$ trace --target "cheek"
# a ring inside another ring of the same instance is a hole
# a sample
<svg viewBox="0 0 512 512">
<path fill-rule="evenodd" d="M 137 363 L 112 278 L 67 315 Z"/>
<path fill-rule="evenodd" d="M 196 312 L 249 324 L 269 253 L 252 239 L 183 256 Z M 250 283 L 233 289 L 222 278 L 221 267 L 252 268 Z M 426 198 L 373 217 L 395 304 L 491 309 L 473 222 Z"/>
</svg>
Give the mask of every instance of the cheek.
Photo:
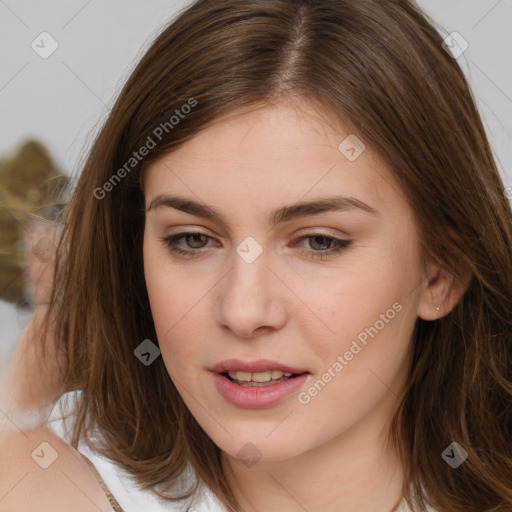
<svg viewBox="0 0 512 512">
<path fill-rule="evenodd" d="M 330 326 L 336 333 L 314 338 L 312 330 L 308 337 L 314 341 L 309 350 L 319 358 L 314 369 L 314 376 L 299 397 L 299 403 L 307 405 L 312 416 L 321 415 L 325 424 L 340 425 L 339 411 L 344 411 L 345 416 L 342 421 L 347 423 L 347 427 L 354 418 L 362 417 L 379 404 L 385 397 L 390 398 L 400 390 L 407 375 L 409 350 L 411 346 L 411 337 L 416 317 L 411 310 L 389 296 L 379 297 L 370 292 L 366 295 L 361 293 L 360 298 L 365 299 L 363 307 L 351 296 L 344 293 L 339 295 L 338 300 L 346 306 L 331 316 Z"/>
<path fill-rule="evenodd" d="M 343 365 L 343 368 L 337 365 L 338 373 L 368 376 L 368 368 L 378 368 L 392 364 L 405 355 L 416 317 L 397 299 L 398 294 L 390 293 L 380 295 L 372 293 L 348 293 L 344 292 L 332 297 L 332 304 L 337 300 L 338 308 L 330 308 L 330 315 L 325 317 L 327 326 L 323 335 L 319 336 L 318 327 L 309 329 L 309 333 L 306 338 L 312 340 L 314 352 L 322 361 L 321 371 L 325 371 L 337 362 Z"/>
<path fill-rule="evenodd" d="M 326 280 L 325 285 L 312 287 L 307 292 L 308 304 L 321 322 L 317 321 L 309 330 L 311 339 L 316 341 L 315 352 L 329 368 L 336 360 L 337 356 L 346 354 L 350 362 L 351 372 L 368 371 L 368 366 L 372 364 L 380 366 L 404 357 L 410 341 L 415 322 L 420 289 L 419 284 L 421 276 L 418 254 L 415 245 L 405 240 L 400 250 L 394 246 L 382 246 L 381 250 L 367 251 L 368 257 L 362 257 L 353 265 L 347 266 L 347 271 L 338 276 L 333 287 L 333 280 Z"/>
<path fill-rule="evenodd" d="M 144 246 L 144 268 L 146 284 L 153 320 L 163 360 L 171 376 L 179 376 L 187 367 L 187 372 L 191 371 L 192 363 L 200 350 L 194 340 L 203 340 L 205 335 L 197 332 L 207 319 L 205 315 L 201 318 L 204 307 L 203 302 L 210 286 L 206 283 L 185 277 L 178 267 L 170 265 L 168 261 L 161 261 L 154 248 Z"/>
<path fill-rule="evenodd" d="M 189 331 L 191 324 L 189 317 L 192 313 L 191 311 L 194 300 L 183 291 L 179 280 L 175 279 L 171 279 L 155 272 L 155 276 L 147 276 L 147 288 L 149 297 L 153 320 L 162 352 L 166 350 L 172 350 L 174 346 L 181 346 L 177 342 L 177 336 L 181 333 Z M 150 273 L 154 273 L 153 269 Z"/>
<path fill-rule="evenodd" d="M 169 259 L 157 242 L 145 240 L 143 249 L 145 281 L 152 312 L 153 319 L 157 332 L 161 335 L 170 331 L 180 318 L 186 315 L 188 308 L 188 297 L 191 293 L 193 286 L 188 286 L 178 267 L 172 265 Z"/>
<path fill-rule="evenodd" d="M 197 372 L 198 368 L 192 364 L 200 349 L 192 342 L 200 338 L 194 332 L 194 325 L 197 325 L 197 319 L 191 320 L 193 313 L 184 294 L 180 292 L 179 282 L 173 279 L 172 286 L 168 286 L 167 281 L 161 278 L 157 278 L 152 283 L 148 283 L 148 291 L 155 329 L 162 358 L 169 374 L 179 388 L 179 384 L 186 378 L 195 378 L 193 372 Z"/>
</svg>

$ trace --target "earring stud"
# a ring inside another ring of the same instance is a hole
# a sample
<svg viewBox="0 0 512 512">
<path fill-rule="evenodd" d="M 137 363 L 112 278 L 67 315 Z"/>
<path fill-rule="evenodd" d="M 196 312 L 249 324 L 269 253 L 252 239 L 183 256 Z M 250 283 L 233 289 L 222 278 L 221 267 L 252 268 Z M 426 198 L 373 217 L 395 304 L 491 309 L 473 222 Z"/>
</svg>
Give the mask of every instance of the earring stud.
<svg viewBox="0 0 512 512">
<path fill-rule="evenodd" d="M 439 312 L 440 312 L 440 307 L 438 306 L 436 306 L 436 311 Z"/>
</svg>

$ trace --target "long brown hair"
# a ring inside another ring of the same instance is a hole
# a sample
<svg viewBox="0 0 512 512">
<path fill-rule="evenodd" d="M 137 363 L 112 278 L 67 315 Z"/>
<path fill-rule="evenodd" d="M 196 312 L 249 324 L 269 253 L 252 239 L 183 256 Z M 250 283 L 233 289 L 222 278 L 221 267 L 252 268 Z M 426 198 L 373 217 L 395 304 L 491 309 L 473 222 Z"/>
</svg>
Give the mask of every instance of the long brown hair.
<svg viewBox="0 0 512 512">
<path fill-rule="evenodd" d="M 84 389 L 74 440 L 96 427 L 105 435 L 101 451 L 131 473 L 143 487 L 164 494 L 161 486 L 176 481 L 189 462 L 201 478 L 233 512 L 240 509 L 222 471 L 220 451 L 191 415 L 169 377 L 161 357 L 147 367 L 134 356 L 134 350 L 145 338 L 157 342 L 143 275 L 142 238 L 144 227 L 144 195 L 140 185 L 142 169 L 158 158 L 174 150 L 218 118 L 256 105 L 270 105 L 292 95 L 310 100 L 346 125 L 390 165 L 414 211 L 424 253 L 457 273 L 458 264 L 470 269 L 471 277 L 466 293 L 450 313 L 436 321 L 417 320 L 410 377 L 392 426 L 392 439 L 403 460 L 405 479 L 403 492 L 410 506 L 422 511 L 426 501 L 441 512 L 510 512 L 512 508 L 512 214 L 484 129 L 465 76 L 454 58 L 445 51 L 437 25 L 410 0 L 197 0 L 172 21 L 150 46 L 128 79 L 90 152 L 66 211 L 64 232 L 59 248 L 53 303 L 48 313 L 55 319 L 59 343 L 67 360 L 61 392 Z M 468 452 L 468 459 L 455 471 L 440 456 L 454 440 Z M 171 500 L 190 496 L 195 488 L 188 493 L 168 495 Z"/>
</svg>

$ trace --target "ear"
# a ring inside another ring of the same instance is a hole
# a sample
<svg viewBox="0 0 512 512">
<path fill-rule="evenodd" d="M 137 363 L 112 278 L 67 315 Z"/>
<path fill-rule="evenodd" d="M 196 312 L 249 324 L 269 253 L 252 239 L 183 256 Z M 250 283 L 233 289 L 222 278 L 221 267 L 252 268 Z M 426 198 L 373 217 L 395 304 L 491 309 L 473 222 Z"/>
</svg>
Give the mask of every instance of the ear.
<svg viewBox="0 0 512 512">
<path fill-rule="evenodd" d="M 419 301 L 417 314 L 421 319 L 429 321 L 438 319 L 451 312 L 467 290 L 472 276 L 470 269 L 464 263 L 459 263 L 455 269 L 450 269 L 442 263 L 431 261 L 427 267 L 427 279 L 426 284 Z"/>
</svg>

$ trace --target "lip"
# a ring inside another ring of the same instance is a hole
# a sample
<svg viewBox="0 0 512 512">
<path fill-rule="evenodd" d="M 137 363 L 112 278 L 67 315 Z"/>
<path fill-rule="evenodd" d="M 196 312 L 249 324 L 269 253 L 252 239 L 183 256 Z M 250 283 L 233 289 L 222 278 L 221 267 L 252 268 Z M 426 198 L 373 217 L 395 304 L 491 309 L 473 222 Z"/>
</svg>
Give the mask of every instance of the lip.
<svg viewBox="0 0 512 512">
<path fill-rule="evenodd" d="M 219 394 L 229 403 L 239 408 L 252 409 L 257 409 L 270 407 L 283 401 L 293 393 L 299 390 L 304 384 L 311 372 L 300 367 L 294 367 L 275 361 L 267 359 L 259 359 L 251 361 L 245 361 L 238 359 L 228 359 L 221 362 L 208 369 L 213 373 L 214 384 Z M 281 382 L 266 386 L 242 386 L 231 381 L 224 373 L 230 371 L 238 371 L 252 373 L 269 371 L 276 370 L 299 375 Z"/>
<path fill-rule="evenodd" d="M 293 393 L 299 390 L 304 384 L 310 373 L 305 373 L 273 385 L 263 386 L 242 386 L 230 381 L 227 376 L 220 373 L 213 373 L 214 384 L 219 394 L 229 403 L 237 407 L 247 409 L 258 409 L 271 407 L 283 401 Z"/>
<path fill-rule="evenodd" d="M 237 371 L 253 373 L 275 370 L 297 374 L 308 373 L 308 370 L 289 366 L 276 361 L 265 359 L 259 359 L 251 361 L 245 361 L 238 359 L 228 359 L 221 362 L 208 369 L 211 371 L 218 374 L 229 371 Z"/>
</svg>

